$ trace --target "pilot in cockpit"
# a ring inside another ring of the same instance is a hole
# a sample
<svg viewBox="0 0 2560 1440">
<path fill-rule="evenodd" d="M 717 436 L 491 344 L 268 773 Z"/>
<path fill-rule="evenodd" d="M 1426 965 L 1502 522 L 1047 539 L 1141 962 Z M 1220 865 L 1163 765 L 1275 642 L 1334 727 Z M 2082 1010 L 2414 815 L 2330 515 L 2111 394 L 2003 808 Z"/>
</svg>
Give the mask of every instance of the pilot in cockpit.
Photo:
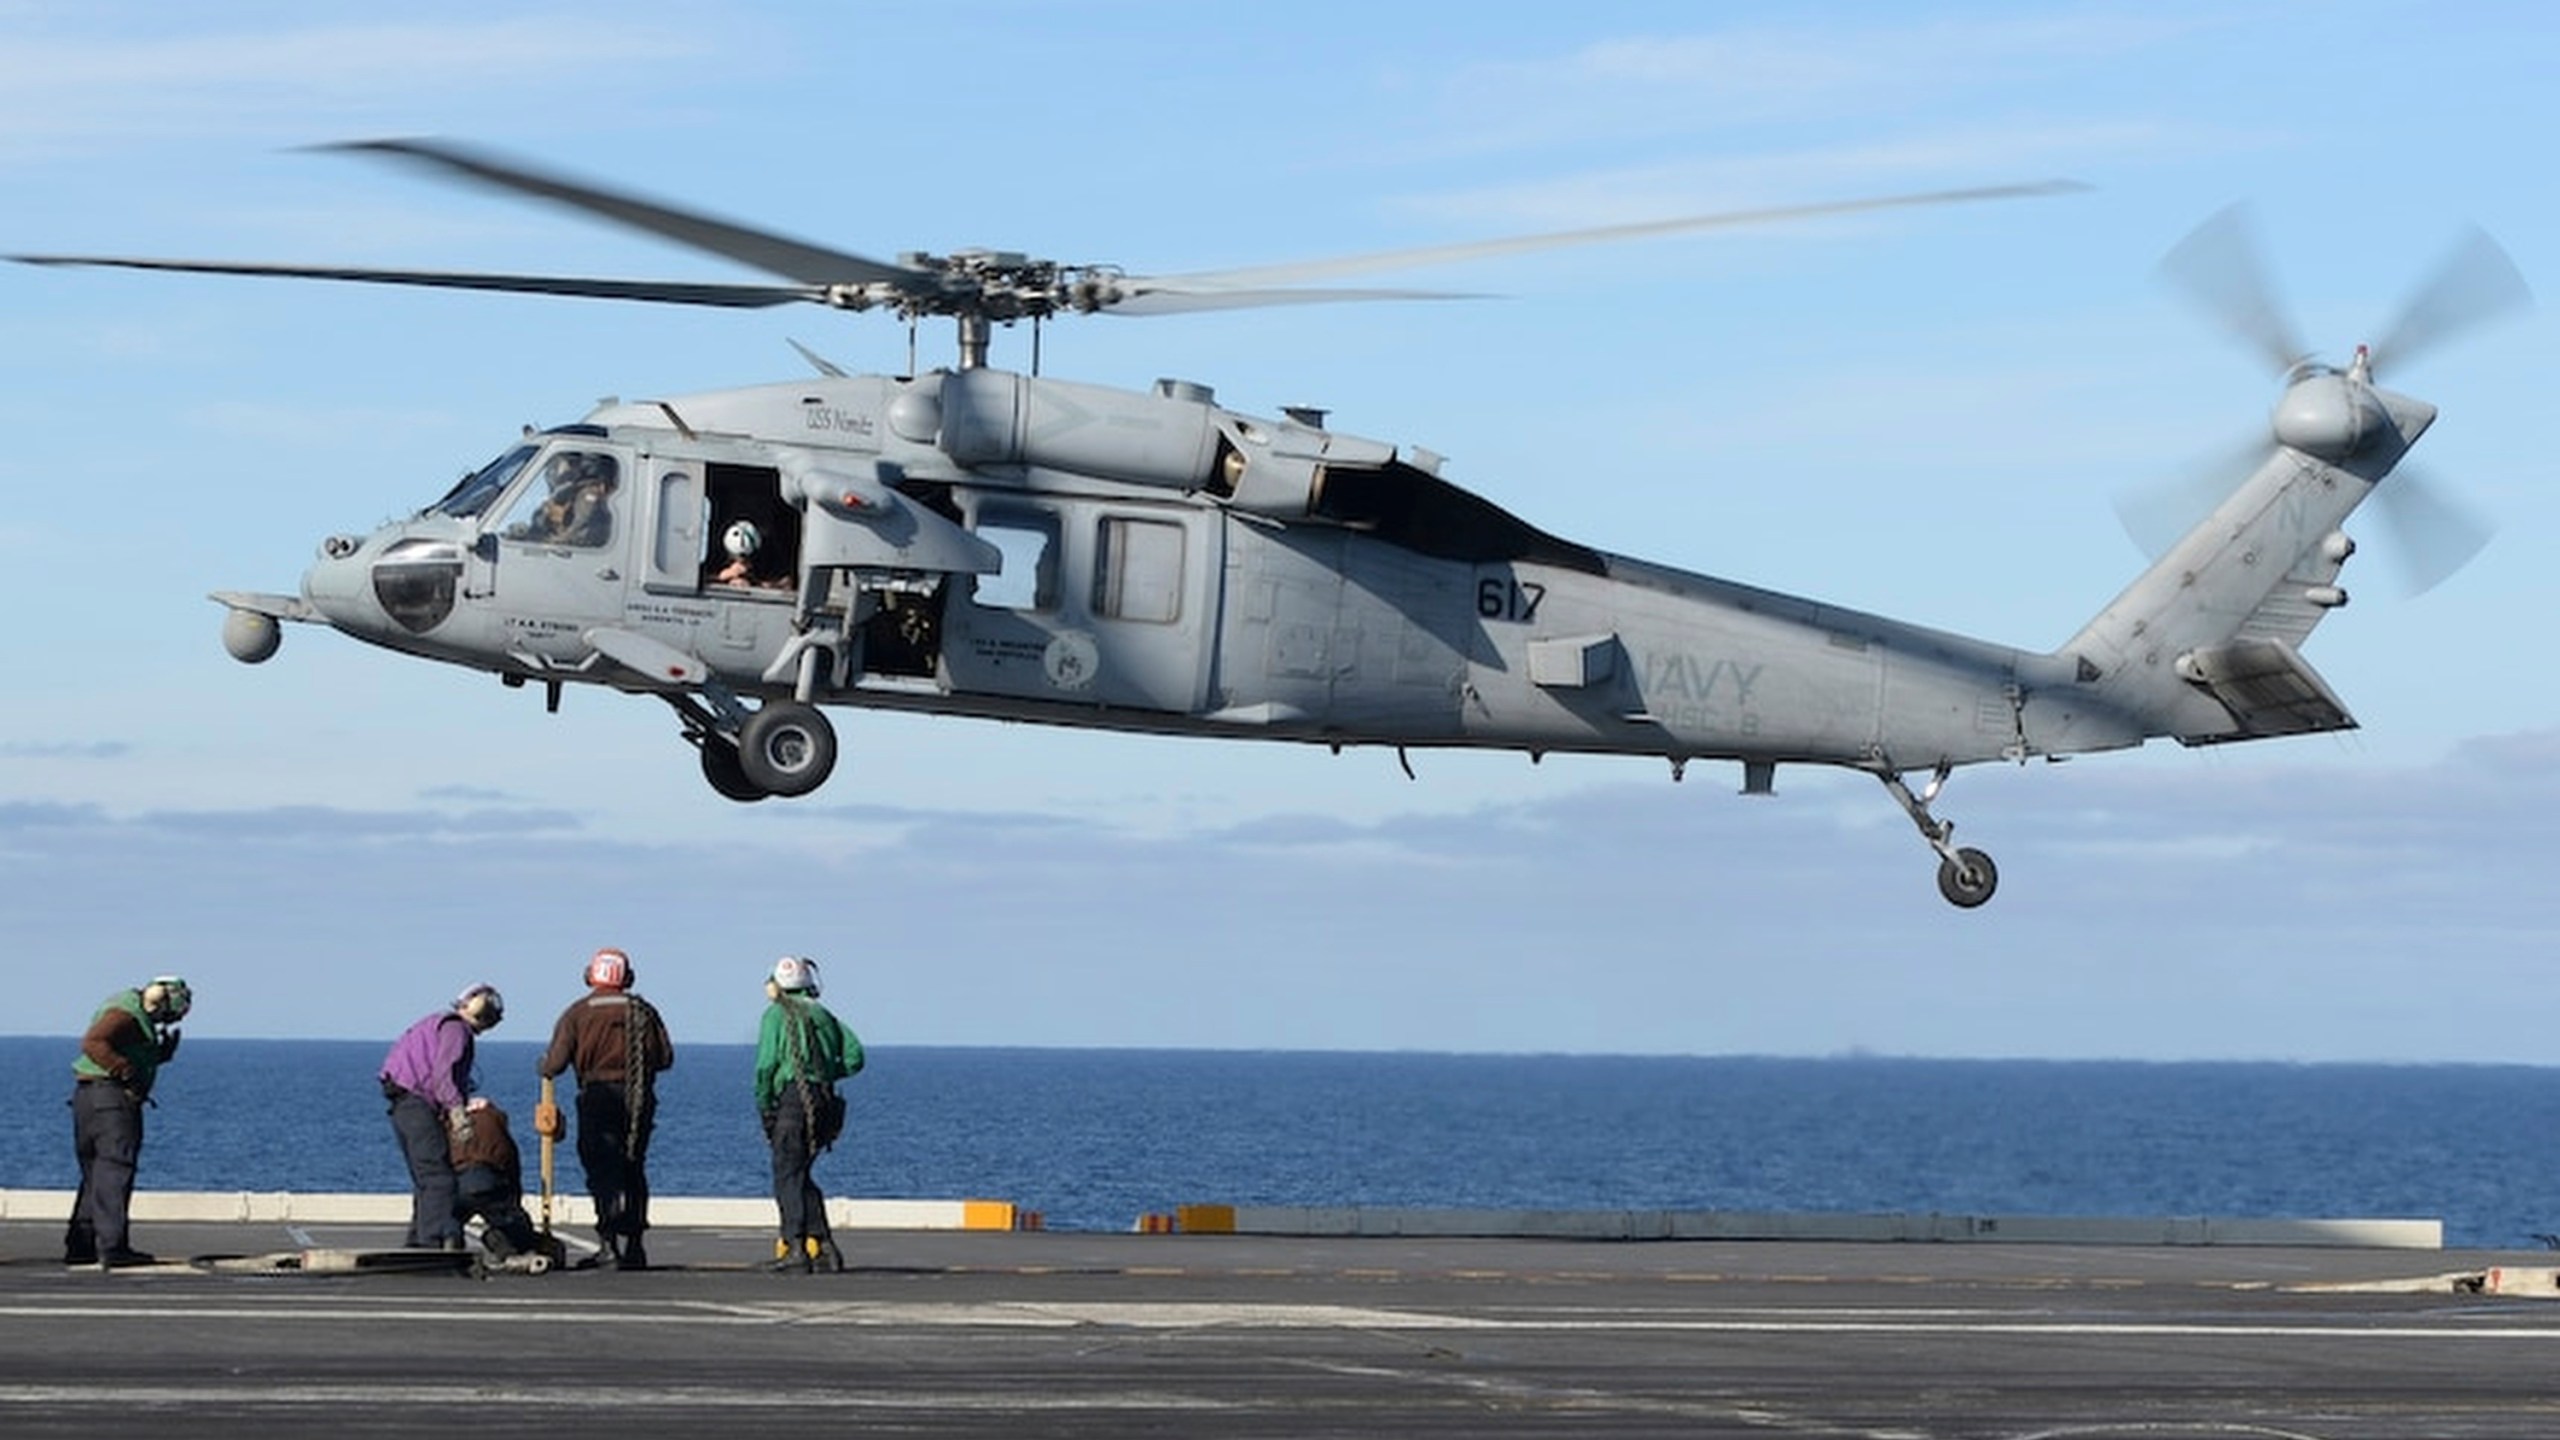
<svg viewBox="0 0 2560 1440">
<path fill-rule="evenodd" d="M 520 537 L 538 543 L 590 548 L 603 545 L 610 536 L 612 521 L 609 501 L 617 481 L 615 461 L 608 456 L 584 452 L 565 452 L 552 458 L 545 477 L 547 494 L 525 526 Z"/>
</svg>

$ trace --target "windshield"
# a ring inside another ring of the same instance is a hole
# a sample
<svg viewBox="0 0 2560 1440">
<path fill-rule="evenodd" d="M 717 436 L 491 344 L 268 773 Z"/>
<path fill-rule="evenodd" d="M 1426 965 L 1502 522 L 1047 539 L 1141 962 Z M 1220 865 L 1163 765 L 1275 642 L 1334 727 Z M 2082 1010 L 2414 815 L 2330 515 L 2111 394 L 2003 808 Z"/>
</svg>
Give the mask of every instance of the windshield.
<svg viewBox="0 0 2560 1440">
<path fill-rule="evenodd" d="M 464 519 L 478 515 L 503 491 L 535 453 L 535 445 L 523 444 L 511 449 L 476 472 L 467 475 L 441 499 L 429 507 L 428 511 Z"/>
</svg>

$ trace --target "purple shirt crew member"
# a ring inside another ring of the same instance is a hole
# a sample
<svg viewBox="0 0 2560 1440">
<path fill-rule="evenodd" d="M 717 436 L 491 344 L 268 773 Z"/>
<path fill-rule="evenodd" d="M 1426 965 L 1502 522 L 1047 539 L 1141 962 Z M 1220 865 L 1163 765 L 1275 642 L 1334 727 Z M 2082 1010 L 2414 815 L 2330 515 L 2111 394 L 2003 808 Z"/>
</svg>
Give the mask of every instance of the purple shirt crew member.
<svg viewBox="0 0 2560 1440">
<path fill-rule="evenodd" d="M 463 1247 L 463 1226 L 455 1173 L 450 1158 L 454 1142 L 469 1139 L 472 1124 L 467 1106 L 472 1094 L 477 1035 L 494 1027 L 503 1017 L 503 999 L 493 986 L 475 983 L 447 1009 L 424 1017 L 399 1036 L 386 1056 L 378 1079 L 389 1106 L 389 1121 L 410 1173 L 413 1191 L 412 1214 L 405 1242 L 411 1248 L 457 1250 Z"/>
</svg>

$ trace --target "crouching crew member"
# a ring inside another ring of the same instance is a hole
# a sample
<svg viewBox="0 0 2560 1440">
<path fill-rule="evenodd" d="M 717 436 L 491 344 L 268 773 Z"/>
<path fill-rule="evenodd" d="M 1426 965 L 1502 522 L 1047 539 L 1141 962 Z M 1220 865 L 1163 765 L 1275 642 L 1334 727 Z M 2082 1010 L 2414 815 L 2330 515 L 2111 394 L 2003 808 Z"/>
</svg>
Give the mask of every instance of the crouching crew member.
<svg viewBox="0 0 2560 1440">
<path fill-rule="evenodd" d="M 509 1131 L 507 1114 L 484 1096 L 474 1096 L 466 1103 L 463 1123 L 450 1131 L 450 1155 L 457 1187 L 457 1219 L 462 1222 L 478 1217 L 484 1224 L 483 1246 L 491 1256 L 501 1260 L 514 1256 L 548 1253 L 556 1264 L 561 1247 L 558 1240 L 538 1234 L 523 1206 L 520 1152 Z"/>
<path fill-rule="evenodd" d="M 818 1001 L 820 978 L 815 961 L 789 955 L 778 960 L 765 987 L 770 1002 L 760 1025 L 754 1096 L 772 1152 L 772 1173 L 780 1223 L 772 1269 L 788 1273 L 844 1269 L 843 1257 L 831 1235 L 822 1194 L 811 1173 L 816 1156 L 831 1146 L 843 1128 L 845 1110 L 835 1082 L 862 1070 L 865 1058 L 858 1038 Z"/>
<path fill-rule="evenodd" d="M 649 1196 L 646 1161 L 655 1118 L 654 1076 L 675 1063 L 671 1039 L 655 1008 L 630 989 L 636 973 L 626 952 L 610 947 L 596 951 L 584 971 L 589 994 L 570 1005 L 558 1018 L 548 1047 L 536 1065 L 545 1081 L 573 1068 L 576 1078 L 576 1150 L 594 1204 L 603 1260 L 621 1269 L 646 1269 L 644 1242 Z"/>
<path fill-rule="evenodd" d="M 386 1056 L 378 1079 L 388 1103 L 390 1124 L 410 1172 L 413 1188 L 412 1214 L 405 1242 L 410 1248 L 460 1250 L 463 1246 L 456 1177 L 450 1151 L 453 1137 L 467 1127 L 467 1105 L 475 1089 L 476 1037 L 502 1021 L 504 1001 L 495 987 L 475 983 L 448 1008 L 422 1018 L 400 1036 Z"/>
<path fill-rule="evenodd" d="M 175 1056 L 181 1038 L 177 1026 L 191 1008 L 191 989 L 181 977 L 164 976 L 108 997 L 87 1027 L 73 1065 L 76 1081 L 70 1103 L 80 1179 L 65 1237 L 65 1263 L 113 1269 L 152 1264 L 156 1257 L 130 1246 L 129 1214 L 144 1135 L 143 1107 L 149 1102 L 159 1068 Z"/>
</svg>

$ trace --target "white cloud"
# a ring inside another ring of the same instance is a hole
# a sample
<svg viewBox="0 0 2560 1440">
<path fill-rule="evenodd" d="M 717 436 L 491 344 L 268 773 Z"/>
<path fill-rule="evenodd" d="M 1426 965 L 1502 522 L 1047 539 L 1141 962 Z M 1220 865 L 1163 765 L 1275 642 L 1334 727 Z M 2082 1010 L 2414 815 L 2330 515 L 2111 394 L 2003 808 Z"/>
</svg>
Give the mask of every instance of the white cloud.
<svg viewBox="0 0 2560 1440">
<path fill-rule="evenodd" d="M 1439 85 L 1444 122 L 1430 142 L 1455 153 L 1544 150 L 1678 138 L 1711 142 L 1739 128 L 1764 136 L 1769 127 L 1801 122 L 1872 121 L 1881 114 L 1904 120 L 1950 97 L 2011 89 L 2162 45 L 2195 29 L 2194 21 L 2090 10 L 2076 14 L 1883 25 L 1763 26 L 1681 35 L 1620 36 L 1581 45 L 1559 56 L 1464 65 Z"/>
<path fill-rule="evenodd" d="M 62 961 L 33 976 L 29 1014 L 74 1010 L 130 956 L 185 955 L 203 991 L 259 997 L 203 1013 L 210 1033 L 368 1033 L 475 972 L 536 995 L 599 942 L 647 955 L 655 994 L 713 1035 L 749 1026 L 758 996 L 740 979 L 775 952 L 818 953 L 881 1032 L 914 1042 L 1824 1054 L 1859 1044 L 1904 1054 L 2533 1060 L 2560 1013 L 2560 984 L 2523 984 L 2560 930 L 2540 896 L 2560 789 L 2560 734 L 2484 740 L 2436 764 L 2406 769 L 2190 758 L 1966 772 L 1939 807 L 2003 862 L 2003 892 L 1981 912 L 1955 912 L 1935 895 L 1932 858 L 1870 780 L 1785 773 L 1778 801 L 1745 803 L 1714 787 L 1608 786 L 1468 812 L 1349 822 L 1302 814 L 1154 836 L 1059 814 L 805 811 L 772 839 L 612 834 L 573 816 L 467 796 L 412 812 L 293 808 L 112 815 L 93 806 L 0 805 L 0 847 L 26 892 L 13 944 Z M 392 962 L 355 1014 L 326 979 L 357 951 Z M 2501 990 L 2501 1024 L 2484 1032 L 2474 996 Z"/>
<path fill-rule="evenodd" d="M 418 102 L 511 94 L 519 104 L 568 103 L 554 87 L 574 76 L 579 86 L 623 89 L 668 64 L 699 63 L 718 36 L 651 24 L 646 17 L 570 12 L 425 22 L 307 21 L 248 25 L 152 6 L 149 19 L 105 5 L 69 26 L 47 25 L 40 16 L 0 17 L 11 32 L 0 46 L 0 164 L 81 154 L 140 142 L 221 137 L 308 140 L 315 122 L 383 120 Z"/>
</svg>

